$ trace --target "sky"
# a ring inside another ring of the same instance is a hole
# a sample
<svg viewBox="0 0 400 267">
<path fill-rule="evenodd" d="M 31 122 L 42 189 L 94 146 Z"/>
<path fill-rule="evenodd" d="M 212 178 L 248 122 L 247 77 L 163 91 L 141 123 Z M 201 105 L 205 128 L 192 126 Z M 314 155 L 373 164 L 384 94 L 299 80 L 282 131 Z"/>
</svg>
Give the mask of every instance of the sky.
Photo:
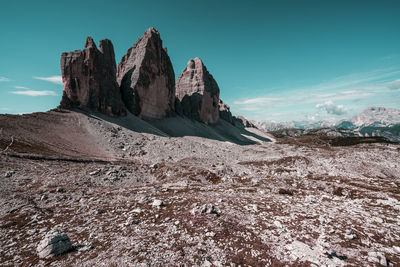
<svg viewBox="0 0 400 267">
<path fill-rule="evenodd" d="M 83 48 L 86 36 L 92 36 L 97 43 L 102 39 L 108 38 L 113 42 L 117 64 L 125 53 L 149 26 L 158 29 L 169 54 L 177 77 L 185 67 L 188 60 L 195 57 L 200 57 L 219 85 L 221 99 L 230 106 L 233 115 L 243 115 L 249 119 L 264 121 L 338 120 L 356 115 L 369 106 L 400 108 L 400 1 L 376 0 L 287 1 L 225 1 L 221 0 L 183 1 L 106 1 L 102 0 L 70 1 L 31 1 L 5 0 L 0 3 L 0 113 L 18 114 L 50 110 L 58 105 L 62 95 L 60 60 L 61 53 Z"/>
</svg>

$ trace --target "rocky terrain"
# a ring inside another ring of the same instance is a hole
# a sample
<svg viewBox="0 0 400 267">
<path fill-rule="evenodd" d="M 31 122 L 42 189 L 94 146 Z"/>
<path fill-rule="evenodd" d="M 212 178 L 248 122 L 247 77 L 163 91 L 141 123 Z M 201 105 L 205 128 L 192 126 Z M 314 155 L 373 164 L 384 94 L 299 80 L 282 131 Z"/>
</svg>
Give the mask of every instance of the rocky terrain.
<svg viewBox="0 0 400 267">
<path fill-rule="evenodd" d="M 340 135 L 330 134 L 329 130 L 295 134 L 271 135 L 260 130 L 242 116 L 232 116 L 229 106 L 219 99 L 219 87 L 200 59 L 191 60 L 175 85 L 172 66 L 157 29 L 151 28 L 144 33 L 116 66 L 111 41 L 102 40 L 97 49 L 92 39 L 88 37 L 84 50 L 61 54 L 64 93 L 59 107 L 47 112 L 18 115 L 0 115 L 0 262 L 0 266 L 306 266 L 400 266 L 400 145 L 381 138 L 367 138 L 344 133 Z"/>
<path fill-rule="evenodd" d="M 23 138 L 23 116 L 18 116 L 8 125 L 1 116 L 1 125 L 11 126 L 3 129 L 1 148 L 9 148 L 1 155 L 0 198 L 0 257 L 2 266 L 28 265 L 49 266 L 171 265 L 182 264 L 202 266 L 286 266 L 398 266 L 400 262 L 400 219 L 399 162 L 400 150 L 399 145 L 379 143 L 344 146 L 339 142 L 334 143 L 317 136 L 309 140 L 299 137 L 278 138 L 276 142 L 264 142 L 259 139 L 259 144 L 241 145 L 196 136 L 172 137 L 133 131 L 114 123 L 75 112 L 57 114 L 64 123 L 51 127 L 60 130 L 58 136 L 63 137 L 61 129 L 75 125 L 74 138 L 80 138 L 78 143 L 63 138 L 53 143 L 39 132 L 43 128 L 31 119 L 30 130 L 44 137 L 41 142 L 33 142 Z M 73 248 L 67 253 L 48 258 L 40 258 L 37 249 L 40 242 L 55 228 L 68 236 Z M 44 121 L 47 114 L 37 114 L 37 121 Z M 262 133 L 253 128 L 248 128 L 249 132 Z M 11 145 L 11 133 L 14 141 Z"/>
</svg>

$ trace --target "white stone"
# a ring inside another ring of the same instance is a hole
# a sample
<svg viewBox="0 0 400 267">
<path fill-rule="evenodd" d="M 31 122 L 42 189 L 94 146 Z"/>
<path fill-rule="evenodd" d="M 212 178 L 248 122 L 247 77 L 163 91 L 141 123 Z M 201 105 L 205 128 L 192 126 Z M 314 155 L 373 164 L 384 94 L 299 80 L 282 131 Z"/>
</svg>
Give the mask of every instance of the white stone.
<svg viewBox="0 0 400 267">
<path fill-rule="evenodd" d="M 61 234 L 59 230 L 54 230 L 50 232 L 49 232 L 39 244 L 37 248 L 37 251 L 40 258 L 50 258 L 50 257 L 65 253 L 69 251 L 73 248 L 69 238 L 67 234 L 63 233 L 62 232 Z"/>
<path fill-rule="evenodd" d="M 373 262 L 381 264 L 383 266 L 387 266 L 387 260 L 385 256 L 382 252 L 368 252 L 368 260 L 369 262 Z"/>
<path fill-rule="evenodd" d="M 163 206 L 163 201 L 158 199 L 154 199 L 152 203 L 152 206 L 155 207 L 159 207 Z"/>
<path fill-rule="evenodd" d="M 278 221 L 274 221 L 274 225 L 278 228 L 282 228 L 283 227 L 281 223 Z"/>
</svg>

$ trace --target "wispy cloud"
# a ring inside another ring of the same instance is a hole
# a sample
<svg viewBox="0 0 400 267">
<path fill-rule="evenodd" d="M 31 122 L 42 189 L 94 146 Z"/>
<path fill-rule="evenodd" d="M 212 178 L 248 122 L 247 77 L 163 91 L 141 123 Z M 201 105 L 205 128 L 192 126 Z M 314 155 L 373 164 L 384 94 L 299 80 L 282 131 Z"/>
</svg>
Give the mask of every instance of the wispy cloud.
<svg viewBox="0 0 400 267">
<path fill-rule="evenodd" d="M 262 107 L 256 106 L 245 106 L 237 108 L 241 111 L 257 111 L 262 110 Z"/>
<path fill-rule="evenodd" d="M 371 97 L 376 93 L 372 91 L 352 90 L 339 91 L 331 93 L 325 93 L 309 91 L 308 92 L 301 90 L 302 91 L 292 92 L 288 96 L 287 93 L 282 93 L 283 97 L 265 97 L 253 98 L 238 100 L 234 101 L 232 104 L 240 106 L 242 110 L 248 110 L 255 109 L 255 107 L 263 107 L 270 106 L 268 107 L 281 106 L 286 106 L 302 104 L 312 104 L 324 102 L 329 101 L 335 101 L 356 100 Z"/>
<path fill-rule="evenodd" d="M 5 111 L 9 110 L 9 108 L 0 107 L 0 111 Z"/>
<path fill-rule="evenodd" d="M 387 83 L 388 88 L 393 89 L 393 90 L 400 89 L 400 79 Z"/>
<path fill-rule="evenodd" d="M 235 104 L 241 105 L 258 104 L 263 104 L 261 105 L 272 103 L 272 102 L 280 100 L 280 98 L 265 97 L 261 97 L 259 98 L 253 98 L 249 99 L 239 100 L 232 102 Z"/>
<path fill-rule="evenodd" d="M 336 105 L 332 102 L 334 101 L 326 101 L 325 103 L 319 104 L 316 105 L 316 108 L 324 110 L 329 114 L 340 115 L 342 115 L 346 113 L 346 110 L 343 105 Z"/>
<path fill-rule="evenodd" d="M 16 89 L 20 89 L 29 90 L 31 89 L 23 86 L 12 86 Z"/>
<path fill-rule="evenodd" d="M 39 77 L 35 76 L 32 78 L 39 80 L 41 80 L 49 82 L 56 84 L 62 85 L 63 84 L 62 81 L 62 77 L 60 76 L 55 76 L 43 77 Z"/>
<path fill-rule="evenodd" d="M 12 91 L 9 93 L 18 95 L 35 96 L 57 96 L 57 94 L 53 91 L 47 91 L 29 90 L 26 90 L 22 91 Z"/>
<path fill-rule="evenodd" d="M 11 80 L 5 77 L 0 76 L 0 82 L 10 82 Z"/>
<path fill-rule="evenodd" d="M 396 75 L 400 75 L 400 71 L 388 69 L 383 69 L 364 73 L 359 73 L 338 77 L 329 81 L 306 87 L 292 89 L 288 92 L 278 93 L 280 95 L 274 95 L 272 94 L 265 96 L 253 98 L 248 98 L 234 101 L 233 104 L 240 105 L 264 105 L 281 103 L 282 104 L 298 104 L 300 100 L 302 103 L 319 103 L 329 101 L 348 100 L 371 97 L 377 92 L 381 92 L 383 88 L 387 87 L 394 88 L 400 87 L 400 80 L 396 80 L 392 82 L 382 82 L 379 80 Z"/>
<path fill-rule="evenodd" d="M 311 94 L 307 97 L 303 97 L 301 101 L 304 103 L 308 104 L 321 102 L 332 101 L 338 101 L 357 100 L 367 98 L 373 96 L 376 92 L 357 90 L 351 90 L 355 92 L 353 93 L 349 93 L 349 91 L 345 91 L 345 93 L 339 92 L 334 93 L 328 96 L 328 95 Z"/>
<path fill-rule="evenodd" d="M 400 70 L 389 68 L 387 69 L 379 69 L 362 73 L 358 73 L 337 77 L 328 81 L 304 87 L 290 88 L 285 90 L 277 91 L 251 98 L 237 99 L 231 106 L 232 112 L 241 111 L 250 118 L 263 115 L 272 119 L 281 119 L 287 116 L 286 120 L 299 119 L 300 117 L 315 113 L 315 108 L 320 109 L 319 116 L 324 119 L 333 116 L 335 117 L 357 111 L 357 107 L 362 108 L 366 108 L 360 106 L 372 102 L 382 103 L 391 98 L 390 94 L 398 91 L 394 89 L 400 89 Z M 292 111 L 292 115 L 286 114 L 275 117 L 271 115 L 284 110 Z"/>
</svg>

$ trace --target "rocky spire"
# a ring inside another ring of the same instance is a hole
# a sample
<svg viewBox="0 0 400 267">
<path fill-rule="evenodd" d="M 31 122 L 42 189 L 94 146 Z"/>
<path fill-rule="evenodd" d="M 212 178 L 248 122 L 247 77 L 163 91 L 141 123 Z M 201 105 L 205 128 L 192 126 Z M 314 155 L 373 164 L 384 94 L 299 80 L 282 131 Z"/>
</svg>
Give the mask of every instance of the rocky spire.
<svg viewBox="0 0 400 267">
<path fill-rule="evenodd" d="M 183 114 L 189 117 L 203 122 L 212 124 L 218 122 L 219 118 L 219 93 L 220 93 L 218 85 L 211 74 L 210 74 L 200 58 L 197 57 L 188 61 L 187 66 L 179 76 L 176 85 L 176 94 L 181 103 L 183 111 Z"/>
<path fill-rule="evenodd" d="M 99 49 L 97 49 L 96 45 L 91 37 L 87 37 L 84 50 L 78 50 L 71 52 L 61 54 L 61 69 L 64 88 L 63 95 L 60 105 L 61 108 L 76 108 L 88 109 L 101 112 L 113 116 L 122 116 L 127 114 L 122 101 L 119 88 L 116 79 L 116 66 L 113 46 L 110 40 L 100 40 Z"/>
<path fill-rule="evenodd" d="M 144 119 L 158 119 L 163 118 L 174 112 L 175 106 L 175 76 L 172 64 L 165 48 L 162 47 L 162 41 L 157 30 L 153 28 L 149 28 L 136 42 L 127 52 L 123 57 L 117 67 L 117 81 L 120 86 L 123 100 L 128 110 L 134 114 Z"/>
</svg>

